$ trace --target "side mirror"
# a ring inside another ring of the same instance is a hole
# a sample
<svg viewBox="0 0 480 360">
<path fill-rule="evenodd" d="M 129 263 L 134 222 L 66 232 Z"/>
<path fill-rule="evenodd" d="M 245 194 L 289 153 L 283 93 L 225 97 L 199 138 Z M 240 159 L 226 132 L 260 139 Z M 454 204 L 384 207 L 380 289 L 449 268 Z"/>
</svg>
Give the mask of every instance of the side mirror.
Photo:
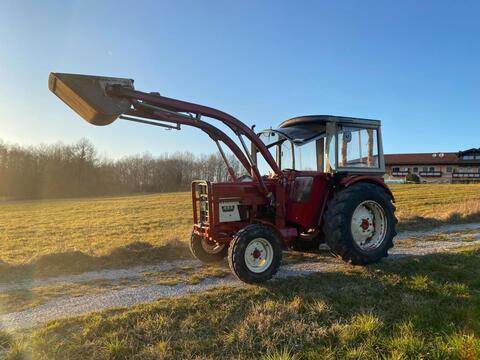
<svg viewBox="0 0 480 360">
<path fill-rule="evenodd" d="M 134 91 L 133 80 L 129 79 L 72 74 L 56 73 L 50 73 L 48 81 L 49 89 L 84 119 L 91 124 L 101 126 L 110 124 L 114 121 L 122 114 L 130 109 L 131 105 L 130 101 L 126 98 L 114 97 L 108 95 L 106 89 L 111 86 L 116 85 L 128 88 Z"/>
</svg>

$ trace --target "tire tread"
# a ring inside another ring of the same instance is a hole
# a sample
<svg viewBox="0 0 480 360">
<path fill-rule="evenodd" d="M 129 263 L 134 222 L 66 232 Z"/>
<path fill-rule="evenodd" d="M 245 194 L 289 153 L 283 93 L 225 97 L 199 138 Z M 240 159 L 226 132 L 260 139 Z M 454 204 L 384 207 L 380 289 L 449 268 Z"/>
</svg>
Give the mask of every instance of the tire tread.
<svg viewBox="0 0 480 360">
<path fill-rule="evenodd" d="M 192 233 L 189 245 L 190 250 L 194 257 L 199 260 L 205 263 L 213 263 L 222 261 L 227 255 L 228 250 L 226 245 L 220 252 L 213 254 L 206 252 L 203 248 L 201 243 L 202 237 L 194 233 Z"/>
<path fill-rule="evenodd" d="M 364 182 L 358 183 L 336 193 L 327 206 L 324 216 L 324 222 L 323 229 L 326 243 L 334 254 L 339 256 L 345 261 L 354 264 L 366 264 L 378 261 L 382 257 L 388 256 L 388 250 L 393 247 L 393 238 L 396 234 L 395 226 L 398 221 L 395 216 L 395 206 L 393 205 L 391 197 L 384 188 L 374 184 Z M 374 192 L 380 194 L 387 206 L 384 210 L 393 217 L 393 222 L 391 225 L 390 234 L 387 234 L 387 245 L 383 246 L 381 254 L 373 259 L 369 256 L 356 250 L 349 238 L 350 238 L 346 232 L 350 230 L 350 220 L 345 212 L 348 208 L 348 204 L 361 192 Z"/>
<path fill-rule="evenodd" d="M 282 251 L 280 239 L 278 237 L 272 230 L 265 226 L 257 224 L 251 224 L 237 232 L 230 244 L 228 251 L 228 260 L 230 268 L 237 278 L 246 283 L 252 284 L 264 282 L 271 279 L 278 272 L 282 257 Z M 258 237 L 268 238 L 272 236 L 273 241 L 272 245 L 274 252 L 272 263 L 269 269 L 261 273 L 254 273 L 248 270 L 244 261 L 244 254 L 250 239 L 254 239 Z"/>
</svg>

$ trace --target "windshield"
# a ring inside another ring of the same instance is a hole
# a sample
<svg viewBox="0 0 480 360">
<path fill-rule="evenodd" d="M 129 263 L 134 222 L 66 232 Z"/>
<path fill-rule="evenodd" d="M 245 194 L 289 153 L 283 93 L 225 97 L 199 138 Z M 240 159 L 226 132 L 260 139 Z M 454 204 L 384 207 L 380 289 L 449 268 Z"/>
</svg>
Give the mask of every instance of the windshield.
<svg viewBox="0 0 480 360">
<path fill-rule="evenodd" d="M 278 134 L 272 131 L 265 131 L 259 134 L 261 141 L 266 145 L 272 156 L 276 161 L 278 165 L 277 150 L 277 144 L 281 144 L 285 139 Z M 271 168 L 263 157 L 256 155 L 257 161 L 256 159 L 258 169 L 261 175 L 268 175 L 272 173 L 272 169 Z"/>
<path fill-rule="evenodd" d="M 324 134 L 301 128 L 294 128 L 290 128 L 265 130 L 259 134 L 260 138 L 267 147 L 279 166 L 282 170 L 289 169 L 297 170 L 314 171 L 322 170 L 321 160 L 323 157 L 323 143 Z M 262 156 L 257 156 L 257 165 L 259 170 L 262 175 L 267 175 L 271 173 L 270 168 Z"/>
</svg>

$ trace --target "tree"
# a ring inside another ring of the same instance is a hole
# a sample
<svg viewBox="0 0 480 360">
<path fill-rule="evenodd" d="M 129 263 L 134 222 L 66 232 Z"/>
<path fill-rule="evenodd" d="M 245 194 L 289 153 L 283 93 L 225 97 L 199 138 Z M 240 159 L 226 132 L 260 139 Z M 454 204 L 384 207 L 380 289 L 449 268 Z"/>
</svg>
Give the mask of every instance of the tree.
<svg viewBox="0 0 480 360">
<path fill-rule="evenodd" d="M 418 175 L 413 173 L 409 173 L 405 178 L 406 183 L 407 182 L 420 183 L 420 179 Z"/>
<path fill-rule="evenodd" d="M 145 192 L 172 192 L 190 190 L 191 180 L 202 179 L 214 181 L 228 181 L 229 177 L 227 167 L 219 154 L 211 155 L 195 155 L 187 152 L 183 153 L 163 154 L 155 157 L 148 153 L 130 156 L 114 161 L 105 157 L 100 160 L 93 144 L 84 138 L 72 145 L 59 144 L 29 147 L 7 144 L 0 140 L 0 198 L 24 199 L 39 198 L 72 197 L 106 195 Z M 236 158 L 228 153 L 229 162 L 239 175 L 246 172 Z"/>
</svg>

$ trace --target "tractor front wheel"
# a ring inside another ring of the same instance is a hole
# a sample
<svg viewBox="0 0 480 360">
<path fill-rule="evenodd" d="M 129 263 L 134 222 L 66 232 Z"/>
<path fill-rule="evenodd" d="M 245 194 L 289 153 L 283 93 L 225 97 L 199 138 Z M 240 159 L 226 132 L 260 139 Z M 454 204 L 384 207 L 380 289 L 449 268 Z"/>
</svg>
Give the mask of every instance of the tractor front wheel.
<svg viewBox="0 0 480 360">
<path fill-rule="evenodd" d="M 253 224 L 244 228 L 237 233 L 233 239 L 229 247 L 228 259 L 231 270 L 240 280 L 246 283 L 260 283 L 269 280 L 277 272 L 281 262 L 282 254 L 282 245 L 279 236 L 271 229 L 266 226 L 257 224 Z"/>
<path fill-rule="evenodd" d="M 202 236 L 192 233 L 191 238 L 190 245 L 190 249 L 195 258 L 205 263 L 209 263 L 222 261 L 226 257 L 228 250 L 226 244 L 218 244 L 209 240 Z"/>
<path fill-rule="evenodd" d="M 327 209 L 325 213 L 323 229 L 326 241 L 332 252 L 341 257 L 345 261 L 355 264 L 367 264 L 377 262 L 383 257 L 388 256 L 388 249 L 393 246 L 393 238 L 396 234 L 395 227 L 397 221 L 394 214 L 395 208 L 392 203 L 392 198 L 383 187 L 369 183 L 358 183 L 335 194 L 333 198 L 327 205 Z"/>
</svg>

